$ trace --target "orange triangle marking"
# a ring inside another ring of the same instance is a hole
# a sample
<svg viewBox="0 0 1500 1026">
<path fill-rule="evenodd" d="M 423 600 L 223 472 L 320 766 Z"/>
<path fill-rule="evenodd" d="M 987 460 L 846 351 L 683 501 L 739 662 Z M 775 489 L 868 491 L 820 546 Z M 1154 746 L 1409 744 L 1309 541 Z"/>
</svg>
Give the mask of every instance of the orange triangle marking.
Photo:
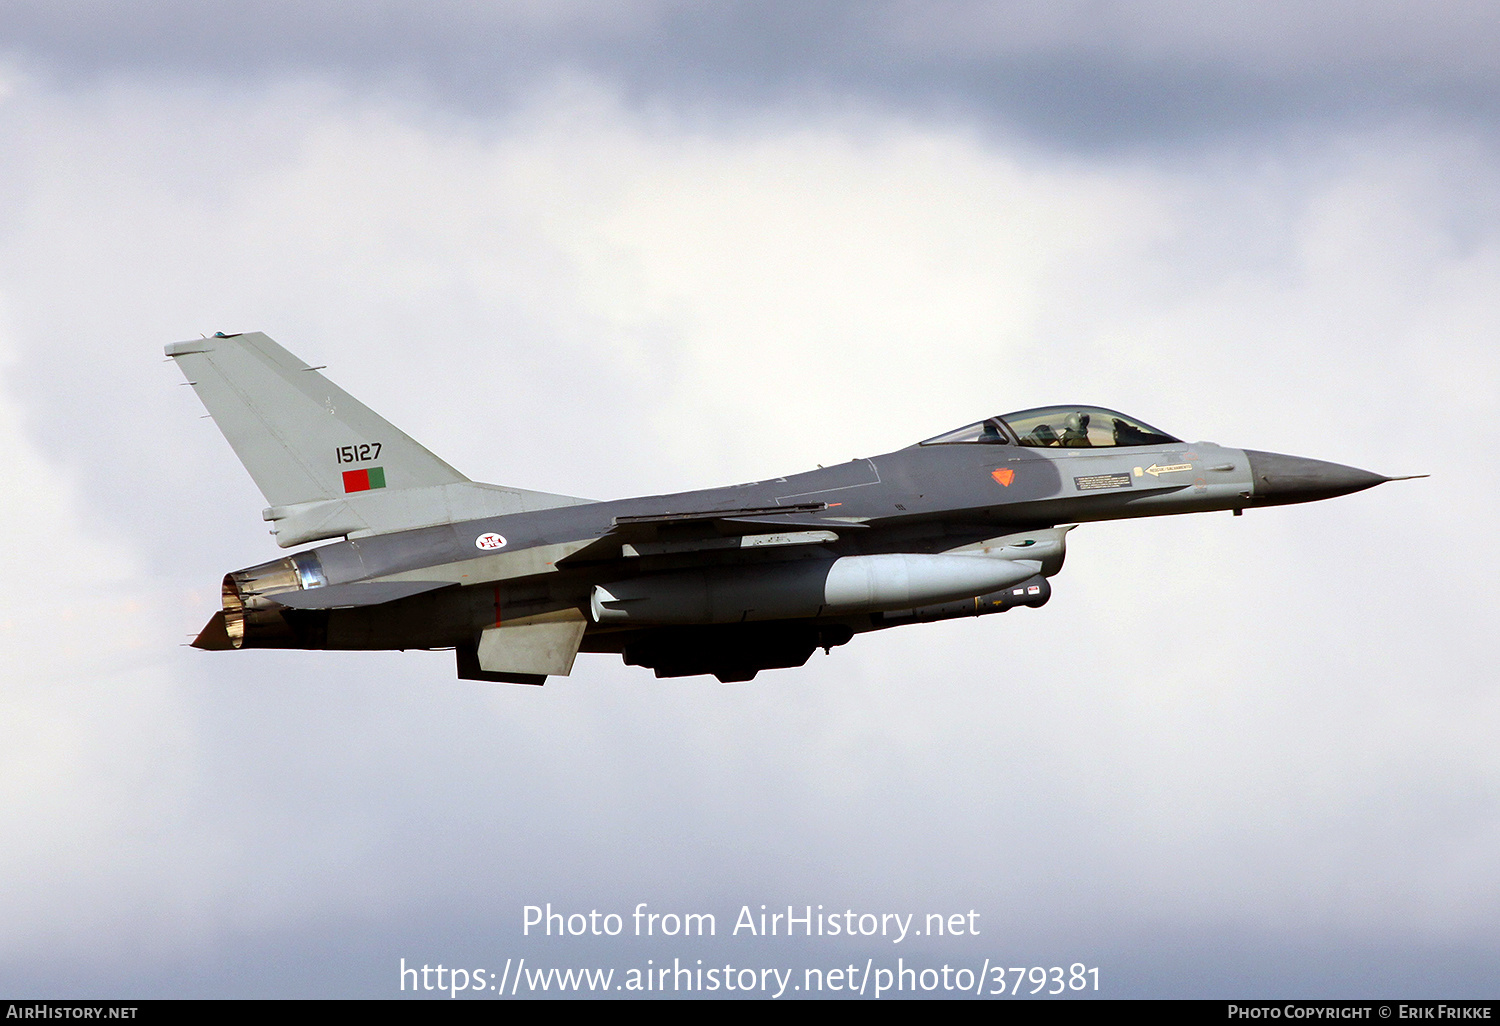
<svg viewBox="0 0 1500 1026">
<path fill-rule="evenodd" d="M 1014 470 L 1007 468 L 1000 468 L 993 471 L 991 475 L 996 482 L 1005 487 L 1009 487 L 1013 481 L 1015 476 Z"/>
</svg>

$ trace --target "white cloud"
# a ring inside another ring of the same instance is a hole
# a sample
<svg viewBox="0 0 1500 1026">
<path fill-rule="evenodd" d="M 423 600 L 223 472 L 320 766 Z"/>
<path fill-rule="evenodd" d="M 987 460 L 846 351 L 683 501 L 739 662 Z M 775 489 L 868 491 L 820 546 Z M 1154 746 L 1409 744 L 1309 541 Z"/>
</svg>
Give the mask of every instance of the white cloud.
<svg viewBox="0 0 1500 1026">
<path fill-rule="evenodd" d="M 87 522 L 79 515 L 76 482 L 39 454 L 23 427 L 17 405 L 8 398 L 0 407 L 0 447 L 6 454 L 6 484 L 0 491 L 0 517 L 6 526 L 0 556 L 0 785 L 0 831 L 8 838 L 0 853 L 0 872 L 8 881 L 0 954 L 11 957 L 43 939 L 69 945 L 88 944 L 103 923 L 129 917 L 165 896 L 153 880 L 154 866 L 173 859 L 180 805 L 191 795 L 182 770 L 191 766 L 191 734 L 173 694 L 167 654 L 178 639 L 155 617 L 165 597 L 127 547 L 118 526 Z M 5 370 L 14 369 L 13 337 L 0 336 Z M 111 949 L 118 939 L 104 937 L 100 946 Z"/>
</svg>

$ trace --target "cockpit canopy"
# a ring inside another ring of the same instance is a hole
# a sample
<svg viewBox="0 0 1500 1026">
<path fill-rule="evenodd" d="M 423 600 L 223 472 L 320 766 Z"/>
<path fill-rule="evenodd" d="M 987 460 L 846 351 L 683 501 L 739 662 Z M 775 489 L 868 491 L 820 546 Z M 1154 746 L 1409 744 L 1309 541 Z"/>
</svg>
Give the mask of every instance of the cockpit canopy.
<svg viewBox="0 0 1500 1026">
<path fill-rule="evenodd" d="M 921 445 L 965 443 L 1014 444 L 1025 446 L 1074 449 L 1083 448 L 1138 446 L 1180 443 L 1178 439 L 1140 421 L 1108 409 L 1078 406 L 1053 406 L 1025 410 L 987 419 L 923 441 Z"/>
</svg>

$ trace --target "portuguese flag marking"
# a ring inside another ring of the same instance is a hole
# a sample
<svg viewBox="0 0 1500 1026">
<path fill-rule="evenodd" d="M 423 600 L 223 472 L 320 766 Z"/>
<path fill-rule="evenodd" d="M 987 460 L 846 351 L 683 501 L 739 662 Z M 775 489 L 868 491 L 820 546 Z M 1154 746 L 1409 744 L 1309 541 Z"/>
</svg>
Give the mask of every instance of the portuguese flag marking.
<svg viewBox="0 0 1500 1026">
<path fill-rule="evenodd" d="M 383 467 L 375 467 L 364 469 L 347 471 L 343 472 L 343 482 L 346 493 L 351 493 L 387 487 Z"/>
</svg>

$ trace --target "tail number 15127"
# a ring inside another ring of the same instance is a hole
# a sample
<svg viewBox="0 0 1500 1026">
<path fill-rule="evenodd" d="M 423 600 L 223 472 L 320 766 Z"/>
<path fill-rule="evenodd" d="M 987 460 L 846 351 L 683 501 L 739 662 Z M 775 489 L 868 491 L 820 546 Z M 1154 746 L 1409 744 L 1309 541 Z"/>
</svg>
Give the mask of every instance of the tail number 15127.
<svg viewBox="0 0 1500 1026">
<path fill-rule="evenodd" d="M 377 442 L 339 447 L 336 451 L 336 457 L 339 464 L 362 462 L 377 459 L 383 444 Z"/>
</svg>

